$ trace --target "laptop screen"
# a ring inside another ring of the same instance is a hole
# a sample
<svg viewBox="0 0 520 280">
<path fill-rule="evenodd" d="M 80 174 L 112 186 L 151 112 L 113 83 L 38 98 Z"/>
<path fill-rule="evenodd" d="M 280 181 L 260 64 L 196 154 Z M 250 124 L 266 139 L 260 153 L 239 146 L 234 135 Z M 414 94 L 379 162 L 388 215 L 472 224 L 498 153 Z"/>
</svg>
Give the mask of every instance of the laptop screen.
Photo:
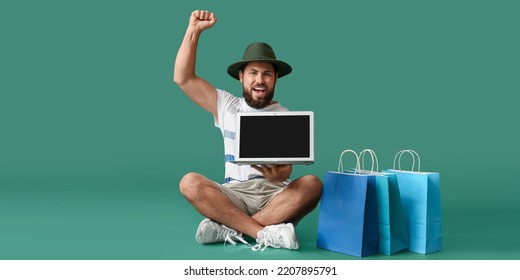
<svg viewBox="0 0 520 280">
<path fill-rule="evenodd" d="M 250 113 L 243 113 L 239 114 L 238 142 L 237 144 L 238 160 L 243 159 L 264 161 L 280 161 L 285 162 L 302 161 L 308 163 L 312 162 L 314 158 L 313 141 L 313 112 L 296 112 L 272 112 Z"/>
</svg>

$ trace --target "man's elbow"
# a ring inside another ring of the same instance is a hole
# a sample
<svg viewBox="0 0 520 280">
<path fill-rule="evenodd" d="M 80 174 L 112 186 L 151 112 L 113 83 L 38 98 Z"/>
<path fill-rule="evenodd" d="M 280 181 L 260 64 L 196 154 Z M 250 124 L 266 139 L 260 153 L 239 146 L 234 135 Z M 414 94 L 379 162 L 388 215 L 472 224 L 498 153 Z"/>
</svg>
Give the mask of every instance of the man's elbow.
<svg viewBox="0 0 520 280">
<path fill-rule="evenodd" d="M 183 86 L 181 85 L 185 84 L 187 79 L 179 75 L 175 75 L 175 73 L 173 77 L 173 82 L 179 86 Z"/>
<path fill-rule="evenodd" d="M 195 75 L 189 75 L 182 73 L 178 73 L 174 72 L 173 78 L 173 82 L 182 88 L 188 84 L 195 79 Z"/>
</svg>

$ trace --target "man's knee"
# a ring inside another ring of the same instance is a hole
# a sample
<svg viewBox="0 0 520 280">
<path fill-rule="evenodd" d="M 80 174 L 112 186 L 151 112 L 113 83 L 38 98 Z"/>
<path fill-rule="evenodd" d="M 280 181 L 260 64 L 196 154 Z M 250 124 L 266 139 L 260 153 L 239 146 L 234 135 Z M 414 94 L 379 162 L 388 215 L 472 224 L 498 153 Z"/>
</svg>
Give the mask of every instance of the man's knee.
<svg viewBox="0 0 520 280">
<path fill-rule="evenodd" d="M 313 175 L 306 175 L 302 177 L 304 184 L 321 192 L 322 188 L 322 183 L 320 179 L 317 176 Z"/>
<path fill-rule="evenodd" d="M 197 190 L 199 190 L 203 176 L 197 173 L 191 172 L 186 174 L 180 179 L 179 186 L 180 191 L 185 197 L 189 197 L 195 195 L 196 195 Z"/>
<path fill-rule="evenodd" d="M 305 189 L 305 193 L 311 197 L 318 200 L 320 199 L 322 192 L 322 183 L 320 179 L 316 176 L 312 175 L 307 175 L 300 177 L 298 180 L 298 185 Z"/>
</svg>

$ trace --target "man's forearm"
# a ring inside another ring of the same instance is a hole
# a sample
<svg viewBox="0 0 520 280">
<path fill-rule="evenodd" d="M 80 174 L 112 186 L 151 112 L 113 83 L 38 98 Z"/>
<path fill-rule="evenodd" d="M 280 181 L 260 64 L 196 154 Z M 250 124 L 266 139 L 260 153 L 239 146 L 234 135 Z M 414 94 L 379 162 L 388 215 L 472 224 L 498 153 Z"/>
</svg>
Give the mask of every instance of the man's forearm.
<svg viewBox="0 0 520 280">
<path fill-rule="evenodd" d="M 186 83 L 186 81 L 195 77 L 196 53 L 199 39 L 201 32 L 196 30 L 193 26 L 189 26 L 186 32 L 176 57 L 174 69 L 174 74 L 173 81 L 179 85 Z"/>
</svg>

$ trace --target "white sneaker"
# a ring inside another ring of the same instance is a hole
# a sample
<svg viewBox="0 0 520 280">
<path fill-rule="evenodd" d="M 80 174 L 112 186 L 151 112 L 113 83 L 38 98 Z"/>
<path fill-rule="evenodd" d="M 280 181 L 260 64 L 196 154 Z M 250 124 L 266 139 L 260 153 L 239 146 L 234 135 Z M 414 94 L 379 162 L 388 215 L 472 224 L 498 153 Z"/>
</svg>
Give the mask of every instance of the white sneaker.
<svg viewBox="0 0 520 280">
<path fill-rule="evenodd" d="M 255 251 L 260 249 L 263 251 L 268 247 L 279 248 L 283 248 L 295 250 L 299 248 L 298 241 L 295 232 L 293 224 L 290 223 L 286 224 L 282 224 L 267 226 L 262 230 L 258 232 L 257 244 L 251 248 Z"/>
<path fill-rule="evenodd" d="M 242 238 L 242 234 L 232 229 L 225 226 L 212 221 L 209 219 L 204 219 L 199 225 L 196 234 L 196 240 L 200 243 L 205 244 L 209 243 L 228 242 L 236 246 L 236 240 L 240 241 L 245 244 L 250 244 Z"/>
</svg>

